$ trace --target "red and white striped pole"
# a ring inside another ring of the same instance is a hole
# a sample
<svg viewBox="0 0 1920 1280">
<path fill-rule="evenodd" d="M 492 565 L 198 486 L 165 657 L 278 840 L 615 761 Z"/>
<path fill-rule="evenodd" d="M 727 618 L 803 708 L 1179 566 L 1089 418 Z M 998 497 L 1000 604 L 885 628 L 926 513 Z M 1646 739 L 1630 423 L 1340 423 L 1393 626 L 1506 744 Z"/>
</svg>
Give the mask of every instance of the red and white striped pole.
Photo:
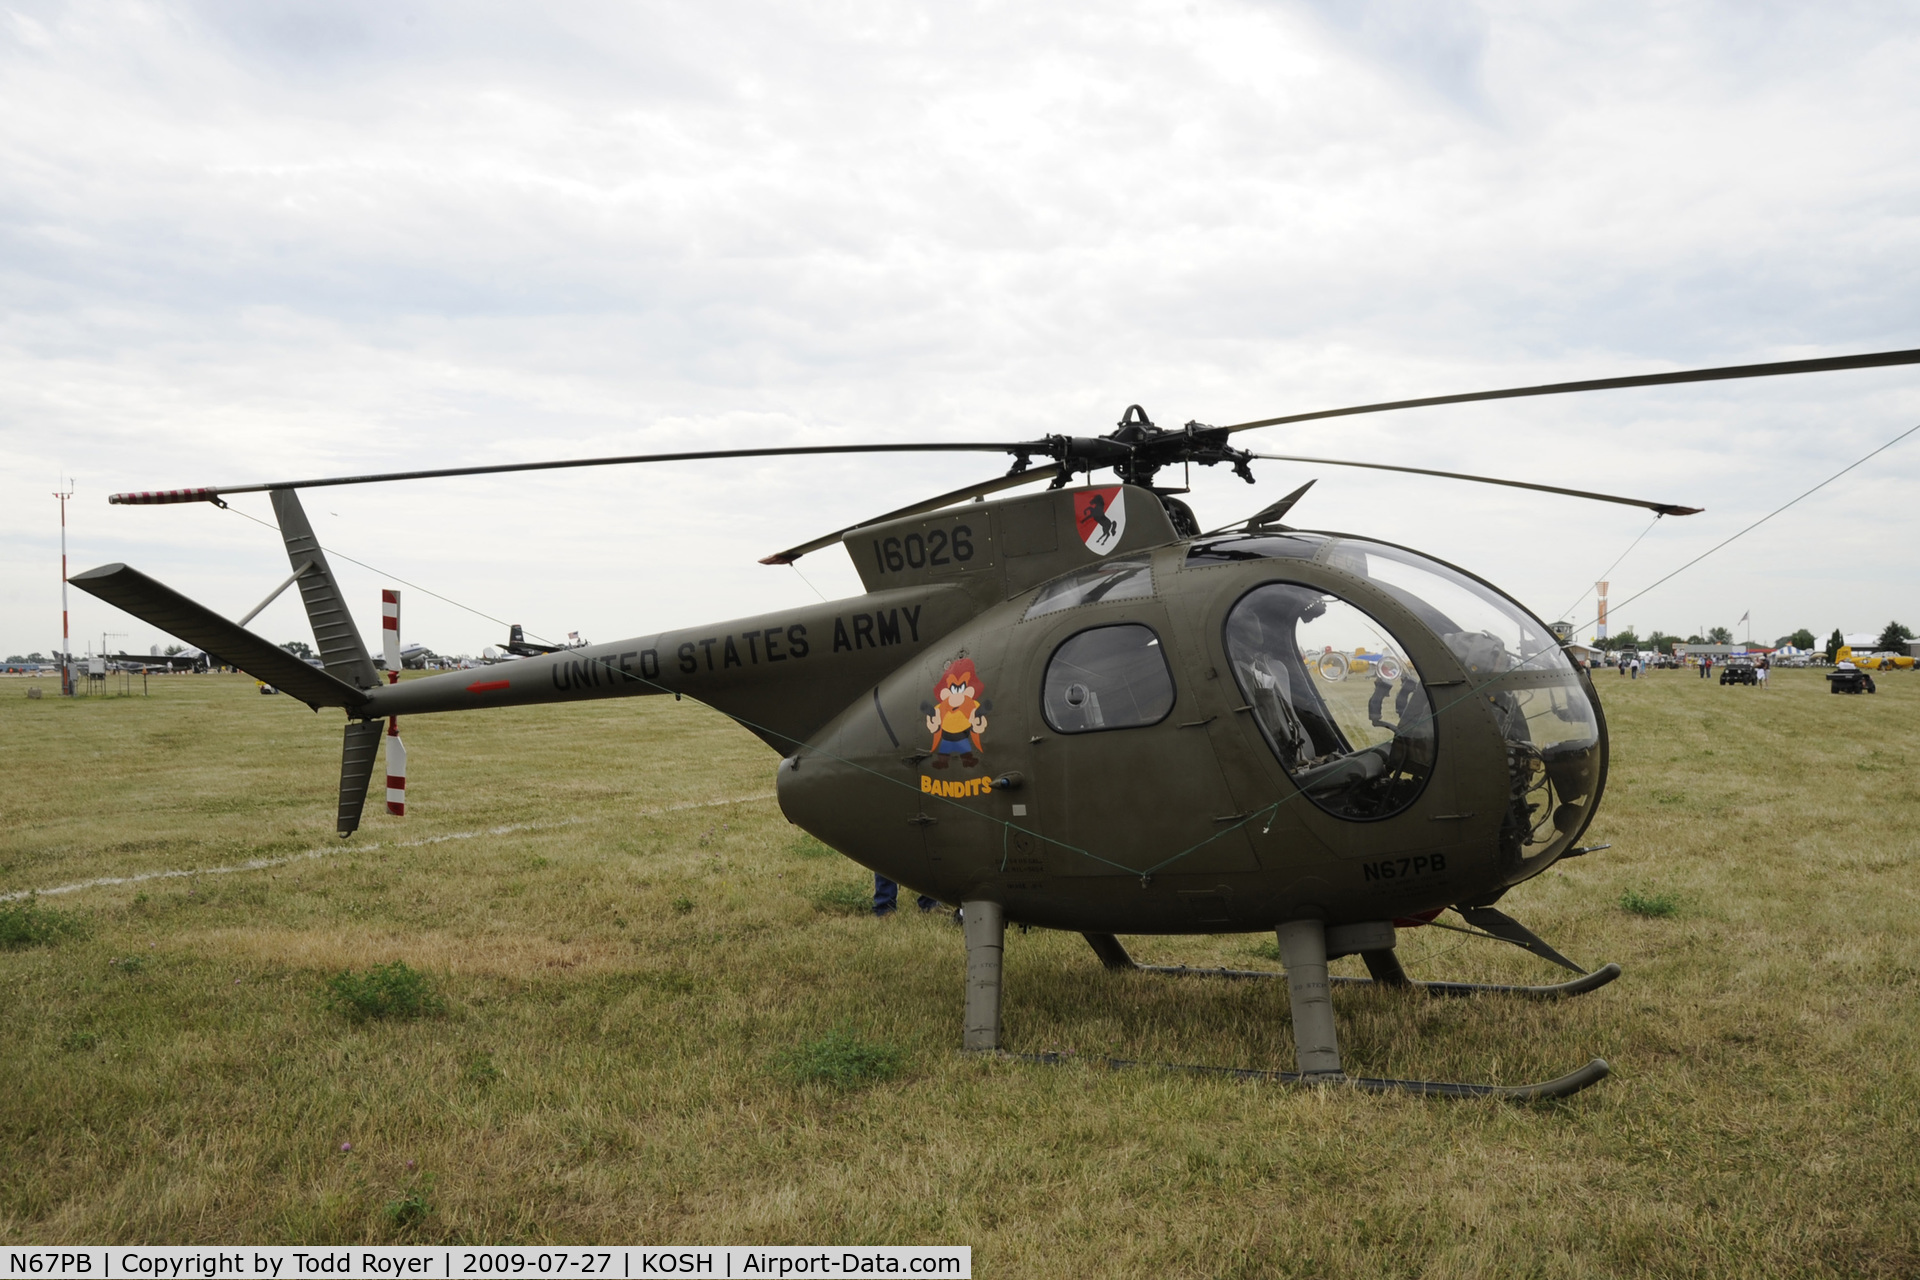
<svg viewBox="0 0 1920 1280">
<path fill-rule="evenodd" d="M 406 763 L 404 746 L 399 735 L 397 717 L 389 717 L 386 738 L 386 765 L 387 813 L 396 816 L 405 816 Z M 396 590 L 382 589 L 382 630 L 384 654 L 389 684 L 397 684 L 401 667 L 400 620 L 400 593 Z"/>
</svg>

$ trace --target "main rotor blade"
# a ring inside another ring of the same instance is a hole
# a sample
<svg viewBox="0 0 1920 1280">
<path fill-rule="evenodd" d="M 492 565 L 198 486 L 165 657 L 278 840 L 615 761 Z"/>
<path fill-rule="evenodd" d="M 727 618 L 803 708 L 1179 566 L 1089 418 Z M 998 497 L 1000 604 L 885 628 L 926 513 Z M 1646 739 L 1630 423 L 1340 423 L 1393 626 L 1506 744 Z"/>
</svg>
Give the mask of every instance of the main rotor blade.
<svg viewBox="0 0 1920 1280">
<path fill-rule="evenodd" d="M 1227 432 L 1312 420 L 1449 404 L 1615 389 L 1894 366 L 1920 363 L 1920 349 L 1858 355 L 1765 363 L 1530 386 L 1378 403 L 1276 417 L 1227 426 Z"/>
<path fill-rule="evenodd" d="M 965 443 L 937 443 L 800 446 L 694 451 L 434 469 L 256 484 L 123 493 L 110 495 L 110 504 L 158 504 L 216 500 L 223 495 L 383 482 L 647 463 L 760 457 L 925 452 L 978 452 L 1019 453 L 1033 450 L 1033 445 L 979 442 Z"/>
<path fill-rule="evenodd" d="M 1267 460 L 1361 468 L 1398 472 L 1519 488 L 1644 508 L 1662 515 L 1684 516 L 1699 513 L 1703 509 L 1548 485 L 1431 469 L 1356 461 L 1301 456 L 1254 453 L 1252 457 Z"/>
<path fill-rule="evenodd" d="M 954 503 L 1014 488 L 1039 480 L 1051 480 L 1062 472 L 1058 465 L 1050 464 L 965 487 L 865 520 L 762 559 L 760 563 L 770 565 L 790 564 L 802 556 L 840 542 L 844 535 L 854 530 L 938 509 Z"/>
</svg>

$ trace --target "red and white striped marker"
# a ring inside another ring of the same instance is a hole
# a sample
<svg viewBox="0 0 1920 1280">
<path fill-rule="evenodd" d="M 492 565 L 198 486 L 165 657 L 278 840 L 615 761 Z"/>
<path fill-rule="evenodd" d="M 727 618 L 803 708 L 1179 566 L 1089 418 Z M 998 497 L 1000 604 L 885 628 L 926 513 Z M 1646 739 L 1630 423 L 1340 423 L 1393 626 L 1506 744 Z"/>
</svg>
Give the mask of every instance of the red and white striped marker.
<svg viewBox="0 0 1920 1280">
<path fill-rule="evenodd" d="M 405 816 L 406 750 L 399 735 L 397 717 L 389 717 L 386 738 L 386 766 L 387 812 L 394 816 Z M 397 684 L 401 667 L 399 619 L 400 611 L 400 593 L 396 590 L 382 589 L 382 630 L 384 654 L 389 684 Z"/>
</svg>

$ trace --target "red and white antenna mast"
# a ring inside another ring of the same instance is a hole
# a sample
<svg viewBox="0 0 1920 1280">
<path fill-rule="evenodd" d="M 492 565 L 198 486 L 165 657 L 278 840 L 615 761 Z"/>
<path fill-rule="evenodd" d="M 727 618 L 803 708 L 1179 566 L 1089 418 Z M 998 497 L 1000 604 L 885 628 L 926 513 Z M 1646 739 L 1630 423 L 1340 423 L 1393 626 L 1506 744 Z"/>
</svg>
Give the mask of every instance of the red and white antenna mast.
<svg viewBox="0 0 1920 1280">
<path fill-rule="evenodd" d="M 65 502 L 74 495 L 69 478 L 64 489 L 53 494 L 60 503 L 61 523 L 62 632 L 62 651 L 60 656 L 62 677 L 62 696 L 74 696 L 67 586 L 68 573 L 66 539 Z"/>
</svg>

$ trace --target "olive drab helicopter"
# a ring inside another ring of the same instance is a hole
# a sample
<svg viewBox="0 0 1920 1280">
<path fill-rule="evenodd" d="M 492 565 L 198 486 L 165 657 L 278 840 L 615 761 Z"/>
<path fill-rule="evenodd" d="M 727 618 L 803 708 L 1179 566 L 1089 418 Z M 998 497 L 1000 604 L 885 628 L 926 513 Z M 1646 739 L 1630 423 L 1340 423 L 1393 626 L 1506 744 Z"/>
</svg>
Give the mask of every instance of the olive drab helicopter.
<svg viewBox="0 0 1920 1280">
<path fill-rule="evenodd" d="M 1608 777 L 1607 726 L 1593 686 L 1539 617 L 1485 580 L 1412 549 L 1363 536 L 1306 531 L 1284 523 L 1306 484 L 1247 520 L 1208 533 L 1159 473 L 1175 465 L 1227 465 L 1250 483 L 1256 459 L 1368 468 L 1506 485 L 1687 515 L 1696 507 L 1390 464 L 1247 452 L 1231 443 L 1238 432 L 1330 417 L 1485 400 L 1920 363 L 1918 350 L 1494 390 L 1285 416 L 1222 427 L 1159 428 L 1135 405 L 1108 435 L 1005 442 L 771 447 L 498 465 L 114 495 L 112 503 L 215 502 L 235 493 L 268 492 L 307 612 L 325 669 L 317 669 L 130 567 L 114 563 L 72 576 L 71 583 L 309 703 L 347 715 L 336 828 L 343 838 L 357 829 L 385 723 L 391 778 L 401 716 L 663 693 L 698 699 L 736 720 L 777 752 L 777 802 L 790 821 L 861 864 L 962 908 L 966 949 L 965 1050 L 1001 1050 L 1001 956 L 1007 923 L 1081 932 L 1104 965 L 1126 971 L 1282 976 L 1137 965 L 1116 936 L 1276 931 L 1290 998 L 1298 1069 L 1240 1074 L 1450 1096 L 1561 1097 L 1598 1082 L 1610 1069 L 1600 1058 L 1554 1081 L 1512 1086 L 1345 1077 L 1329 993 L 1336 983 L 1561 999 L 1606 985 L 1621 969 L 1583 970 L 1494 905 L 1508 889 L 1580 854 Z M 925 451 L 1010 454 L 1012 471 L 767 556 L 778 565 L 840 542 L 858 567 L 866 595 L 382 685 L 296 492 L 322 486 L 588 466 L 724 458 Z M 1413 981 L 1395 957 L 1397 935 L 1450 909 L 1473 931 L 1516 944 L 1579 975 L 1545 987 Z M 1371 977 L 1328 977 L 1329 960 L 1356 953 Z M 993 497 L 1041 481 L 1041 493 Z"/>
</svg>

